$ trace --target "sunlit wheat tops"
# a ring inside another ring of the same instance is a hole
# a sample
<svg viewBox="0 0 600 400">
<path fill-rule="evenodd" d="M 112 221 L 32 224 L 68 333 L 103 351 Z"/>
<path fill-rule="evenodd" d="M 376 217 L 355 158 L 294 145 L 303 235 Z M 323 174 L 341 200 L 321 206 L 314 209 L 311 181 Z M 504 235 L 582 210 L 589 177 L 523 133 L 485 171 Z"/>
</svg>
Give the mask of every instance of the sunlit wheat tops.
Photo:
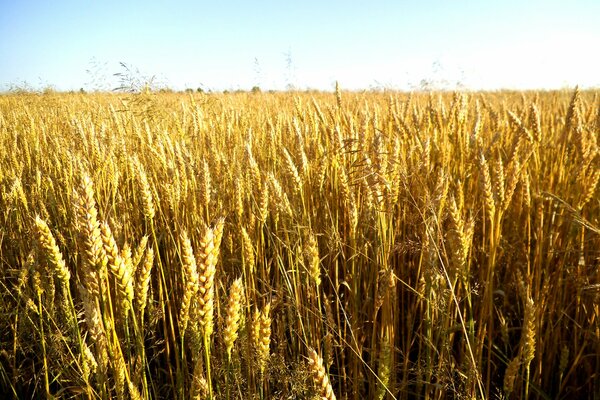
<svg viewBox="0 0 600 400">
<path fill-rule="evenodd" d="M 587 398 L 600 391 L 600 307 L 600 198 L 600 92 L 594 90 L 471 92 L 350 92 L 337 83 L 334 92 L 170 93 L 11 93 L 0 95 L 0 159 L 0 385 L 0 398 L 163 399 L 247 399 L 296 398 L 346 399 L 477 398 Z"/>
</svg>

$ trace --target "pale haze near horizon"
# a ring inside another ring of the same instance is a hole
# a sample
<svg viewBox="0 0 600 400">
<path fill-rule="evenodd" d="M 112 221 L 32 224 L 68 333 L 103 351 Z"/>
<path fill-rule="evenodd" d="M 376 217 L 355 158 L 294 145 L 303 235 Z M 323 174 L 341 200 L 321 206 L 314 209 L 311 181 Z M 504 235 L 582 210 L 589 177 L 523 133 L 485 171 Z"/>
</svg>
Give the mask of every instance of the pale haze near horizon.
<svg viewBox="0 0 600 400">
<path fill-rule="evenodd" d="M 115 73 L 125 72 L 120 62 L 129 65 L 138 77 L 154 77 L 155 85 L 181 90 L 186 88 L 211 90 L 263 88 L 279 90 L 289 88 L 331 90 L 336 80 L 345 89 L 412 89 L 426 86 L 435 89 L 555 89 L 575 86 L 600 88 L 600 1 L 430 1 L 410 2 L 306 1 L 300 2 L 264 1 L 180 2 L 153 1 L 139 2 L 26 1 L 10 2 L 1 0 L 0 9 L 0 91 L 25 86 L 33 88 L 53 87 L 59 90 L 110 90 L 120 85 Z"/>
</svg>

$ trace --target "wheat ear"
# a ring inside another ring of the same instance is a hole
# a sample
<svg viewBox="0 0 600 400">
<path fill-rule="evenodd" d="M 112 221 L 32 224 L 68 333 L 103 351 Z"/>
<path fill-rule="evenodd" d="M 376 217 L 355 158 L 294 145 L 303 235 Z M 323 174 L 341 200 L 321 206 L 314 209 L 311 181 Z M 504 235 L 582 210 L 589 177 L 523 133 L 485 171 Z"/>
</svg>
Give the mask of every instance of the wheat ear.
<svg viewBox="0 0 600 400">
<path fill-rule="evenodd" d="M 322 400 L 335 400 L 336 398 L 331 384 L 323 363 L 323 359 L 317 354 L 315 350 L 311 348 L 309 351 L 309 367 L 313 377 L 313 381 L 317 389 L 318 393 Z"/>
<path fill-rule="evenodd" d="M 106 255 L 107 255 L 108 265 L 111 271 L 116 277 L 118 281 L 118 285 L 124 298 L 123 304 L 124 312 L 128 311 L 134 297 L 132 271 L 119 252 L 116 242 L 110 228 L 107 223 L 102 223 L 100 228 L 103 245 Z"/>
<path fill-rule="evenodd" d="M 182 255 L 183 271 L 185 279 L 184 290 L 180 308 L 179 321 L 179 325 L 181 336 L 184 336 L 186 331 L 189 319 L 189 310 L 191 302 L 198 289 L 198 275 L 196 263 L 196 259 L 194 255 L 191 243 L 185 231 L 180 234 L 181 247 Z"/>
<path fill-rule="evenodd" d="M 152 248 L 148 248 L 146 252 L 145 258 L 143 263 L 138 277 L 136 283 L 135 299 L 136 301 L 137 310 L 141 319 L 143 316 L 147 301 L 147 297 L 150 285 L 151 271 L 154 261 L 154 251 Z"/>
<path fill-rule="evenodd" d="M 61 282 L 64 288 L 68 289 L 69 282 L 71 274 L 65 263 L 64 259 L 48 226 L 39 216 L 36 216 L 35 223 L 37 230 L 39 242 L 54 272 Z"/>
<path fill-rule="evenodd" d="M 252 337 L 256 353 L 257 361 L 261 374 L 263 374 L 269 357 L 270 346 L 271 326 L 270 308 L 272 304 L 268 303 L 260 313 L 257 308 L 255 310 L 252 327 Z"/>
<path fill-rule="evenodd" d="M 224 333 L 224 340 L 226 347 L 229 361 L 231 362 L 231 354 L 233 349 L 234 343 L 238 336 L 238 333 L 241 307 L 244 299 L 244 291 L 241 277 L 235 280 L 231 285 L 227 311 L 226 322 Z"/>
</svg>

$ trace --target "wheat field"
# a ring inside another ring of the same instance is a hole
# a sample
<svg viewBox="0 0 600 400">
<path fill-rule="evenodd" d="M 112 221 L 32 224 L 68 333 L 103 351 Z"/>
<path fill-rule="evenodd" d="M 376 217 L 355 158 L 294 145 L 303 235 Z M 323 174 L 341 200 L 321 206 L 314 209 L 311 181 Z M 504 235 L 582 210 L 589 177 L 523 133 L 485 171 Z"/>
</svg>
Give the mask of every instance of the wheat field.
<svg viewBox="0 0 600 400">
<path fill-rule="evenodd" d="M 9 94 L 0 96 L 0 390 L 2 398 L 105 399 L 399 399 L 600 398 L 600 92 L 591 91 L 463 93 L 359 93 L 337 90 L 333 93 L 305 92 L 208 94 L 144 93 L 134 94 Z"/>
</svg>

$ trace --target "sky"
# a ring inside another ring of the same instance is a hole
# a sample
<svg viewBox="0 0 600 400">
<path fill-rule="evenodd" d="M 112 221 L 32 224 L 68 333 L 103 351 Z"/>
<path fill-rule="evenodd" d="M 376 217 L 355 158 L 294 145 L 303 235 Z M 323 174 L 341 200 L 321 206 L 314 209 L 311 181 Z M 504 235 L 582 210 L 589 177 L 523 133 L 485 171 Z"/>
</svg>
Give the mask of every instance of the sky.
<svg viewBox="0 0 600 400">
<path fill-rule="evenodd" d="M 600 87 L 600 0 L 536 0 L 472 1 L 462 0 L 380 1 L 326 0 L 182 1 L 0 0 L 0 90 L 19 88 L 70 90 L 110 90 L 125 84 L 152 79 L 153 86 L 177 89 L 232 90 L 253 88 L 281 90 L 288 88 L 331 90 L 337 80 L 343 89 L 389 89 L 406 90 L 422 88 L 441 89 L 554 89 L 572 87 Z M 128 66 L 130 75 L 114 76 L 127 72 L 121 63 Z"/>
</svg>

